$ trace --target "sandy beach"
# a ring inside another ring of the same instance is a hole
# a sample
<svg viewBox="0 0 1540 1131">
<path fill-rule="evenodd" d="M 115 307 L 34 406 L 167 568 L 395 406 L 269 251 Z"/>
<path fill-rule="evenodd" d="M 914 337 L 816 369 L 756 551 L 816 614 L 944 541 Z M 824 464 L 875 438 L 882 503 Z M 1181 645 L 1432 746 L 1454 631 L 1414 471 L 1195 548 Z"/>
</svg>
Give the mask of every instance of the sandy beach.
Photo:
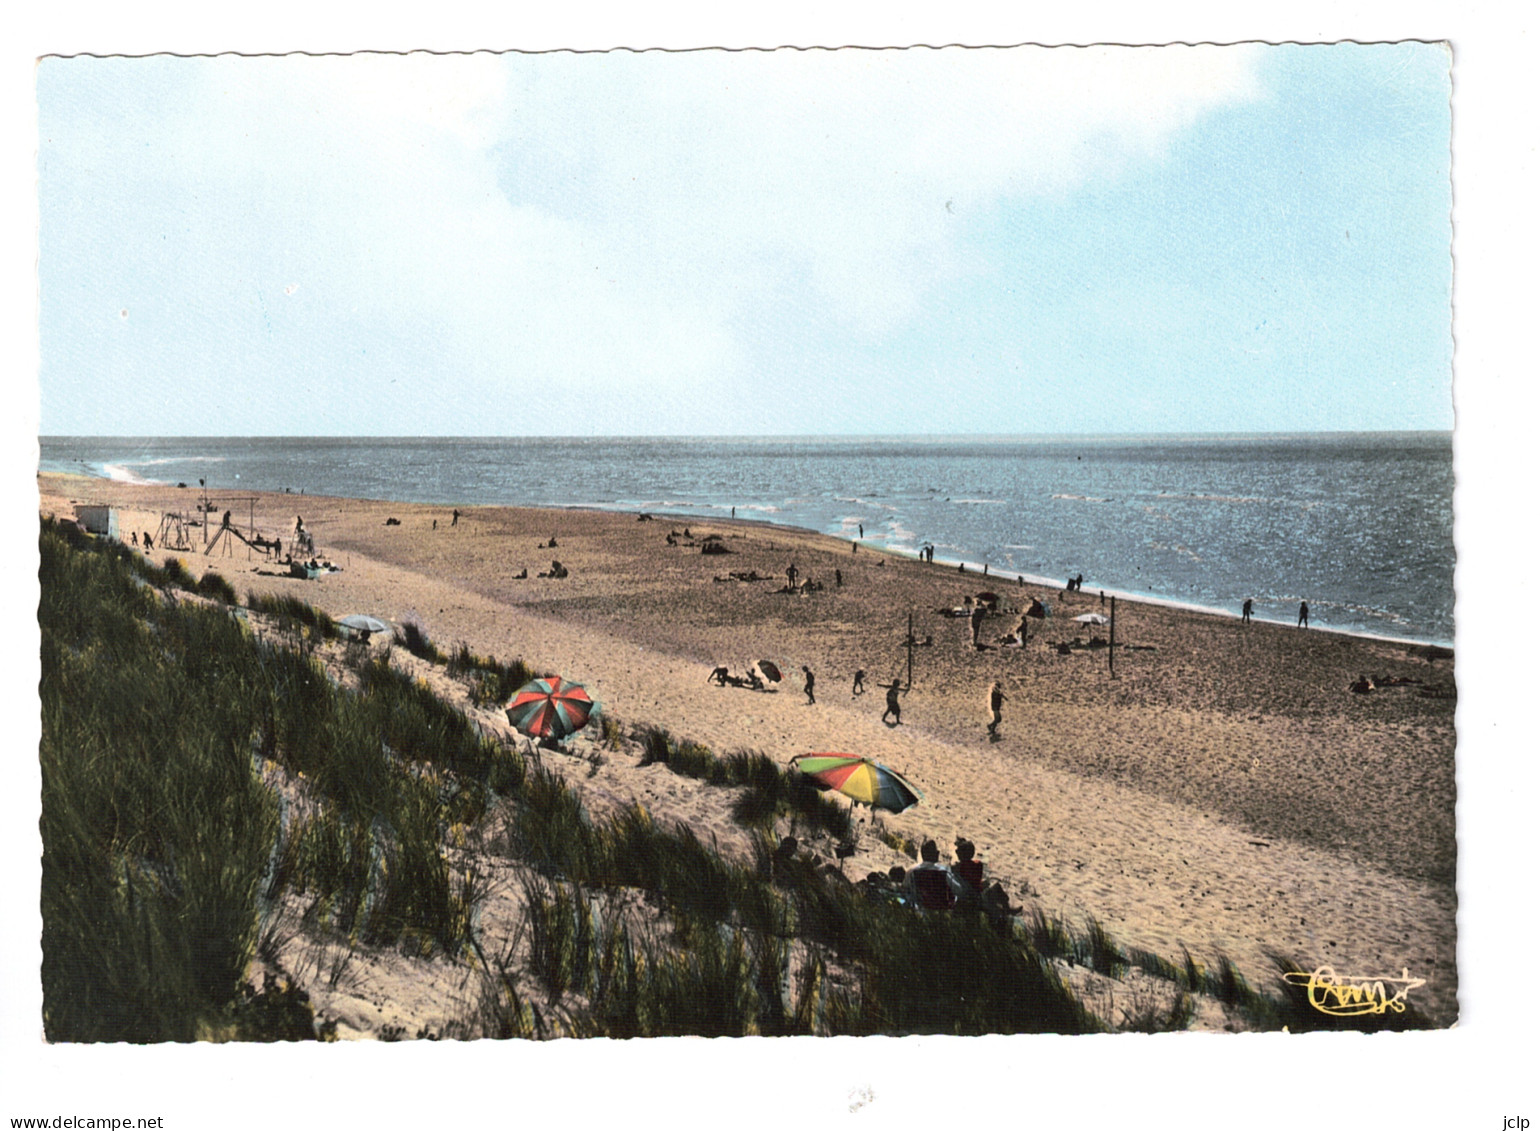
<svg viewBox="0 0 1540 1131">
<path fill-rule="evenodd" d="M 1063 593 L 898 557 L 811 532 L 744 521 L 708 522 L 597 512 L 465 507 L 455 521 L 448 507 L 278 494 L 236 504 L 214 500 L 240 530 L 290 543 L 297 515 L 341 572 L 306 582 L 229 538 L 205 557 L 200 527 L 191 550 L 155 550 L 156 559 L 180 557 L 195 575 L 214 569 L 240 592 L 292 594 L 329 612 L 418 621 L 434 642 L 525 662 L 579 681 L 624 725 L 654 724 L 723 753 L 758 749 L 779 762 L 808 751 L 852 751 L 896 767 L 925 792 L 922 804 L 883 823 L 908 839 L 968 837 L 1013 897 L 1074 920 L 1093 914 L 1118 941 L 1169 957 L 1227 955 L 1255 986 L 1273 985 L 1272 952 L 1355 976 L 1424 978 L 1410 1000 L 1441 1026 L 1456 1021 L 1454 664 L 1446 651 L 1119 600 L 1114 674 L 1108 671 L 1107 628 L 1076 623 L 1078 614 L 1112 612 L 1095 592 Z M 118 506 L 122 533 L 158 530 L 164 512 L 197 516 L 195 489 L 40 475 L 40 512 L 69 518 L 78 503 Z M 731 824 L 711 790 L 617 757 L 586 785 L 596 800 L 642 798 L 654 812 L 732 838 Z M 778 663 L 787 678 L 768 692 L 713 685 L 706 678 L 720 664 L 738 673 L 761 658 Z M 1011 610 L 985 618 L 976 650 L 966 620 L 938 613 L 986 590 Z M 906 678 L 910 616 L 919 645 L 899 727 L 882 723 L 885 683 Z M 996 646 L 1035 595 L 1053 606 L 1022 647 Z M 848 867 L 854 875 L 906 861 L 869 835 Z M 998 679 L 1006 697 L 997 742 L 986 735 L 988 686 Z M 822 589 L 783 593 L 788 565 Z M 1390 686 L 1355 695 L 1348 686 L 1365 673 Z M 801 689 L 804 664 L 817 676 L 814 704 Z M 703 539 L 714 533 L 728 553 L 702 554 Z M 851 694 L 855 671 L 865 671 L 866 694 Z M 557 559 L 569 576 L 540 579 Z"/>
</svg>

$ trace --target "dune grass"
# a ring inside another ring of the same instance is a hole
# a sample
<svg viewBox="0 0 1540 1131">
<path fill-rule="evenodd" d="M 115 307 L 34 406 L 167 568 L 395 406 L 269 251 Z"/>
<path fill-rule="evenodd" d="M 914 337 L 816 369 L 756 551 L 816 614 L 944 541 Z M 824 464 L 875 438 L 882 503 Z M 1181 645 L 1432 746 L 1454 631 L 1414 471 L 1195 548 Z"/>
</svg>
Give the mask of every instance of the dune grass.
<svg viewBox="0 0 1540 1131">
<path fill-rule="evenodd" d="M 394 635 L 395 643 L 402 645 L 413 655 L 435 664 L 445 664 L 449 659 L 428 637 L 424 628 L 418 623 L 409 620 L 404 622 Z"/>
<path fill-rule="evenodd" d="M 335 639 L 338 634 L 337 626 L 329 615 L 292 595 L 266 595 L 248 592 L 246 605 L 252 611 L 275 618 L 284 631 L 293 631 L 295 626 L 302 624 L 314 629 L 322 639 Z M 193 588 L 190 584 L 184 588 Z"/>
<path fill-rule="evenodd" d="M 244 644 L 241 627 L 219 611 L 166 603 L 133 582 L 129 566 L 108 554 L 83 554 L 47 525 L 40 534 L 43 869 L 42 873 L 44 1025 L 48 1040 L 190 1040 L 225 1021 L 238 1002 L 237 985 L 256 944 L 256 895 L 277 827 L 276 804 L 252 771 L 247 673 L 204 656 L 184 664 L 186 642 L 221 650 Z"/>
<path fill-rule="evenodd" d="M 478 707 L 498 706 L 507 703 L 519 689 L 537 676 L 521 659 L 503 662 L 493 657 L 476 654 L 463 642 L 448 656 L 445 669 L 451 677 L 466 680 L 471 703 Z"/>
<path fill-rule="evenodd" d="M 235 589 L 227 580 L 213 571 L 207 571 L 199 581 L 196 588 L 197 592 L 204 596 L 211 598 L 229 606 L 236 606 L 239 602 Z"/>
<path fill-rule="evenodd" d="M 163 600 L 131 556 L 47 522 L 40 531 L 42 662 L 43 875 L 45 1032 L 50 1040 L 187 1040 L 268 1025 L 268 998 L 241 984 L 256 943 L 259 905 L 287 880 L 324 901 L 337 922 L 377 943 L 407 940 L 456 952 L 467 945 L 479 887 L 472 874 L 451 866 L 442 842 L 446 827 L 480 818 L 490 788 L 523 784 L 517 757 L 484 740 L 464 718 L 410 681 L 372 670 L 361 693 L 342 691 L 301 651 L 253 639 L 242 624 L 216 608 Z M 268 758 L 309 782 L 320 796 L 319 809 L 280 844 L 276 799 L 258 773 Z M 302 603 L 252 598 L 252 608 L 326 635 L 331 619 Z M 164 576 L 184 588 L 197 588 L 190 575 L 168 568 Z"/>
<path fill-rule="evenodd" d="M 643 747 L 642 765 L 664 763 L 675 773 L 724 787 L 737 787 L 743 790 L 732 806 L 734 819 L 745 826 L 767 827 L 778 817 L 790 815 L 801 819 L 811 828 L 823 830 L 841 839 L 850 835 L 852 825 L 849 808 L 820 793 L 804 775 L 788 772 L 761 752 L 738 751 L 721 758 L 697 743 L 676 739 L 661 727 L 643 727 L 634 735 Z"/>
</svg>

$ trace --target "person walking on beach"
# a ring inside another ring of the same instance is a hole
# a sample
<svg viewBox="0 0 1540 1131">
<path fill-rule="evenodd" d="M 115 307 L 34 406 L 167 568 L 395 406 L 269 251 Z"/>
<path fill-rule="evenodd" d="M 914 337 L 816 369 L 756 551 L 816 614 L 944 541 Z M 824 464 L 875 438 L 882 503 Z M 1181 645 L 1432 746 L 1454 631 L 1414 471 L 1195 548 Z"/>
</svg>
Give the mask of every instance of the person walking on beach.
<svg viewBox="0 0 1540 1131">
<path fill-rule="evenodd" d="M 886 697 L 886 707 L 881 720 L 885 724 L 890 713 L 893 717 L 893 725 L 901 725 L 901 711 L 899 702 L 900 682 L 895 678 L 887 688 Z"/>
<path fill-rule="evenodd" d="M 815 703 L 814 690 L 815 676 L 809 667 L 805 665 L 801 668 L 805 675 L 804 691 L 807 697 L 808 705 L 812 705 Z"/>
<path fill-rule="evenodd" d="M 843 583 L 842 574 L 840 570 L 836 569 L 834 573 L 836 588 L 841 588 Z"/>
<path fill-rule="evenodd" d="M 981 601 L 975 603 L 969 615 L 971 642 L 976 649 L 979 645 L 979 634 L 987 610 L 985 604 Z"/>
<path fill-rule="evenodd" d="M 852 689 L 852 697 L 866 693 L 866 688 L 864 684 L 865 671 L 859 668 L 855 673 Z"/>
<path fill-rule="evenodd" d="M 1253 601 L 1250 597 L 1244 600 L 1242 608 L 1242 624 L 1250 624 L 1252 617 Z"/>
<path fill-rule="evenodd" d="M 457 508 L 452 510 L 452 517 L 451 526 L 457 526 L 460 513 Z"/>
<path fill-rule="evenodd" d="M 998 738 L 997 729 L 1001 721 L 1001 707 L 1006 698 L 1003 693 L 1000 682 L 995 680 L 990 686 L 988 700 L 990 715 L 990 721 L 987 728 L 990 739 Z"/>
<path fill-rule="evenodd" d="M 865 539 L 864 538 L 864 524 L 858 524 L 858 537 Z"/>
<path fill-rule="evenodd" d="M 1309 608 L 1306 602 L 1302 601 L 1299 608 L 1297 627 L 1309 628 Z"/>
<path fill-rule="evenodd" d="M 144 532 L 142 539 L 144 548 L 147 553 L 153 551 L 153 543 L 151 537 L 148 532 Z"/>
</svg>

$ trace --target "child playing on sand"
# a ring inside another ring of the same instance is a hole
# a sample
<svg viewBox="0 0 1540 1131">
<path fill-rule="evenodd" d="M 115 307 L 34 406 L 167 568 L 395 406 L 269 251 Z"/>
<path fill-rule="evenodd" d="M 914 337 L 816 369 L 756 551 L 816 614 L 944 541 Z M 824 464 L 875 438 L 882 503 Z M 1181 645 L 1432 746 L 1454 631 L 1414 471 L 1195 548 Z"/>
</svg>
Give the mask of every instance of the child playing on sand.
<svg viewBox="0 0 1540 1131">
<path fill-rule="evenodd" d="M 997 728 L 1001 721 L 1001 708 L 1005 698 L 999 680 L 991 684 L 988 697 L 990 716 L 990 721 L 987 728 L 989 736 L 993 738 L 997 737 Z"/>
<path fill-rule="evenodd" d="M 859 669 L 855 672 L 852 690 L 852 697 L 866 693 L 864 682 L 865 671 Z"/>
<path fill-rule="evenodd" d="M 885 724 L 890 713 L 893 717 L 893 725 L 901 725 L 901 711 L 899 702 L 900 684 L 896 677 L 887 688 L 886 701 L 886 708 L 882 716 L 882 720 Z"/>
<path fill-rule="evenodd" d="M 804 691 L 807 696 L 808 704 L 812 706 L 815 702 L 814 693 L 814 686 L 815 678 L 810 668 L 805 665 L 801 668 L 805 675 Z"/>
</svg>

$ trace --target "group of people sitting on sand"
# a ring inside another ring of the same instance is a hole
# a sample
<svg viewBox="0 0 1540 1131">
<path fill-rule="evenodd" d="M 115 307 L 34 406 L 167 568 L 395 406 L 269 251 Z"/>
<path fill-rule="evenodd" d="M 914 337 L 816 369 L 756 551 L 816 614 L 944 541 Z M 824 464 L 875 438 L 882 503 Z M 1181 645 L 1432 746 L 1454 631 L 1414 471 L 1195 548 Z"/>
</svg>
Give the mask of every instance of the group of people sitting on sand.
<svg viewBox="0 0 1540 1131">
<path fill-rule="evenodd" d="M 553 559 L 549 569 L 538 573 L 537 578 L 548 578 L 561 579 L 569 576 L 569 570 L 558 561 Z M 527 580 L 529 576 L 527 566 L 515 574 L 511 575 L 514 580 Z"/>
<path fill-rule="evenodd" d="M 731 571 L 725 576 L 717 575 L 712 579 L 716 582 L 729 582 L 733 581 L 744 582 L 753 582 L 773 580 L 769 575 L 760 575 L 755 569 L 747 571 Z"/>
<path fill-rule="evenodd" d="M 707 682 L 714 683 L 718 686 L 731 686 L 756 690 L 764 690 L 766 686 L 757 669 L 751 665 L 742 677 L 733 675 L 727 666 L 723 665 L 715 667 L 708 677 Z"/>
<path fill-rule="evenodd" d="M 1022 908 L 1011 904 L 1008 894 L 998 882 L 986 883 L 984 863 L 977 857 L 975 844 L 959 836 L 954 847 L 956 861 L 949 865 L 941 863 L 939 849 L 934 840 L 926 840 L 920 850 L 920 863 L 908 870 L 896 865 L 886 874 L 871 871 L 859 884 L 873 900 L 897 902 L 926 912 L 982 912 L 993 921 L 1002 924 L 1011 916 L 1021 914 Z"/>
</svg>

